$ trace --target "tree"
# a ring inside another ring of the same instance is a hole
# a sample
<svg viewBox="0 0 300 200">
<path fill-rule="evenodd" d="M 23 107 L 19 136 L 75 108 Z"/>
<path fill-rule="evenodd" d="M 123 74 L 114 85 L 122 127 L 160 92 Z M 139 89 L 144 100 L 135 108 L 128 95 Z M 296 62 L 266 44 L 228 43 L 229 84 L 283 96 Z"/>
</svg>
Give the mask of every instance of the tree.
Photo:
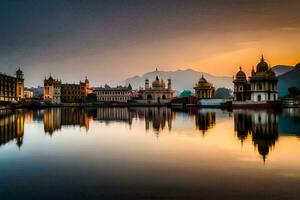
<svg viewBox="0 0 300 200">
<path fill-rule="evenodd" d="M 179 96 L 180 97 L 188 97 L 193 95 L 193 93 L 189 90 L 185 90 L 181 92 Z"/>
<path fill-rule="evenodd" d="M 215 93 L 215 96 L 219 98 L 225 98 L 229 96 L 231 96 L 232 92 L 232 90 L 227 88 L 218 88 Z"/>
<path fill-rule="evenodd" d="M 93 102 L 97 102 L 97 98 L 96 94 L 92 93 L 88 94 L 86 98 L 86 102 L 93 103 Z"/>
</svg>

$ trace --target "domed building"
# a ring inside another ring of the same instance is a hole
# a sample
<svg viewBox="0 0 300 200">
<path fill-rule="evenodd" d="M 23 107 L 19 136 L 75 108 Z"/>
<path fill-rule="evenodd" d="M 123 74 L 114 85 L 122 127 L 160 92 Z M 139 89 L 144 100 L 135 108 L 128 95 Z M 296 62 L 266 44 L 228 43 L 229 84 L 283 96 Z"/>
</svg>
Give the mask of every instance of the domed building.
<svg viewBox="0 0 300 200">
<path fill-rule="evenodd" d="M 242 67 L 239 68 L 241 69 L 237 72 L 235 80 L 233 81 L 234 85 L 234 97 L 235 101 L 243 101 L 250 100 L 251 96 L 250 91 L 250 84 L 248 83 L 246 75 L 244 71 L 242 71 Z"/>
<path fill-rule="evenodd" d="M 171 79 L 168 79 L 167 88 L 165 83 L 162 79 L 161 81 L 157 75 L 155 79 L 152 83 L 152 87 L 149 86 L 149 79 L 146 79 L 145 82 L 145 89 L 141 91 L 142 98 L 144 101 L 145 99 L 147 103 L 167 103 L 171 101 L 174 95 L 174 91 L 172 90 L 171 83 Z"/>
<path fill-rule="evenodd" d="M 199 81 L 195 84 L 194 91 L 195 89 L 195 95 L 196 97 L 201 99 L 208 98 L 213 98 L 215 95 L 215 89 L 212 83 L 210 83 L 202 76 Z"/>
<path fill-rule="evenodd" d="M 265 61 L 262 55 L 261 61 L 256 65 L 256 70 L 253 68 L 248 81 L 246 75 L 242 70 L 240 66 L 240 71 L 238 71 L 235 78 L 233 82 L 234 84 L 234 91 L 235 101 L 245 101 L 250 100 L 254 102 L 259 102 L 276 101 L 278 98 L 277 83 L 278 81 L 274 71 L 273 71 Z"/>
<path fill-rule="evenodd" d="M 252 70 L 251 77 L 249 77 L 249 80 L 251 88 L 251 100 L 254 101 L 260 102 L 261 101 L 273 101 L 278 99 L 277 83 L 278 81 L 274 71 L 272 70 L 264 60 L 264 58 L 262 55 L 261 61 L 257 64 L 256 68 L 256 72 L 253 68 Z"/>
</svg>

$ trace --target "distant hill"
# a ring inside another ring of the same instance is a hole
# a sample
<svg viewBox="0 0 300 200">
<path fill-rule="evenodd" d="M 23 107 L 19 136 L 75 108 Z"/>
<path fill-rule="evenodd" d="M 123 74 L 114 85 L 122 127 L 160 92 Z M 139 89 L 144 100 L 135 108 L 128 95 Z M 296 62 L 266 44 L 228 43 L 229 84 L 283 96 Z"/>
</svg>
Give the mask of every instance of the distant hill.
<svg viewBox="0 0 300 200">
<path fill-rule="evenodd" d="M 161 79 L 167 81 L 168 77 L 172 79 L 172 87 L 173 89 L 178 91 L 189 90 L 193 91 L 193 88 L 196 82 L 201 78 L 202 74 L 206 79 L 208 81 L 212 83 L 213 83 L 216 88 L 225 87 L 231 89 L 233 89 L 232 77 L 220 76 L 214 76 L 210 74 L 189 69 L 185 70 L 169 71 L 154 71 L 146 73 L 142 76 L 136 76 L 129 78 L 125 80 L 120 84 L 124 85 L 128 85 L 130 83 L 134 89 L 137 89 L 141 87 L 144 87 L 145 79 L 148 78 L 151 85 L 151 83 L 155 78 L 157 74 Z"/>
<path fill-rule="evenodd" d="M 275 73 L 277 77 L 278 76 L 279 76 L 284 74 L 294 69 L 294 68 L 293 66 L 281 65 L 277 65 L 273 67 L 272 68 Z"/>
<path fill-rule="evenodd" d="M 283 74 L 278 77 L 278 83 L 279 97 L 283 97 L 287 95 L 288 93 L 288 88 L 291 87 L 298 87 L 300 90 L 300 79 L 299 81 L 300 75 L 300 64 L 299 64 L 291 70 Z"/>
</svg>

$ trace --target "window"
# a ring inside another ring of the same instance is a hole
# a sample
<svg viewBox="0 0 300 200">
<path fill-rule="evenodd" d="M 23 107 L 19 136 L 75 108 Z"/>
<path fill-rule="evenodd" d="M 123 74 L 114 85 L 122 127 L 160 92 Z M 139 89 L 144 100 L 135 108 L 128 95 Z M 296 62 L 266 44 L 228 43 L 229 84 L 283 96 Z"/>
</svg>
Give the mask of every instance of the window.
<svg viewBox="0 0 300 200">
<path fill-rule="evenodd" d="M 259 83 L 257 85 L 258 90 L 262 90 L 262 85 L 263 84 Z"/>
</svg>

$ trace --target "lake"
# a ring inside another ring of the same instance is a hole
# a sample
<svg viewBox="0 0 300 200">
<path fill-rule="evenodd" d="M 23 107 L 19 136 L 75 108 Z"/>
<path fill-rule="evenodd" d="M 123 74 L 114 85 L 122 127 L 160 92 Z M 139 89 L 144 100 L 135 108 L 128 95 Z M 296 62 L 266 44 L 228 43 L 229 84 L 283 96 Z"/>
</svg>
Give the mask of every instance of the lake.
<svg viewBox="0 0 300 200">
<path fill-rule="evenodd" d="M 231 111 L 216 109 L 192 109 L 184 111 L 176 111 L 169 108 L 138 108 L 55 108 L 39 110 L 0 111 L 0 199 L 139 199 L 300 199 L 300 109 L 284 109 L 279 112 L 260 110 L 237 110 Z"/>
</svg>

